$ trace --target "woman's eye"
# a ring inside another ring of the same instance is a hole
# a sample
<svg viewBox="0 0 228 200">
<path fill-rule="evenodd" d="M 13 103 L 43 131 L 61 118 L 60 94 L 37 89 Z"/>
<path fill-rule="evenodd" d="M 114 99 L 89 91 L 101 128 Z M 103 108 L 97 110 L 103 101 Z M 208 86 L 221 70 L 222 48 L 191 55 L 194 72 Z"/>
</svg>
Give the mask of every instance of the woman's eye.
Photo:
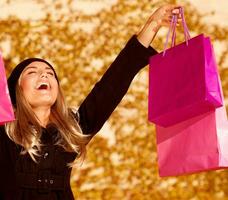
<svg viewBox="0 0 228 200">
<path fill-rule="evenodd" d="M 52 72 L 47 72 L 48 75 L 54 76 L 54 73 Z"/>
<path fill-rule="evenodd" d="M 28 72 L 28 74 L 32 74 L 37 73 L 35 71 L 32 71 Z"/>
</svg>

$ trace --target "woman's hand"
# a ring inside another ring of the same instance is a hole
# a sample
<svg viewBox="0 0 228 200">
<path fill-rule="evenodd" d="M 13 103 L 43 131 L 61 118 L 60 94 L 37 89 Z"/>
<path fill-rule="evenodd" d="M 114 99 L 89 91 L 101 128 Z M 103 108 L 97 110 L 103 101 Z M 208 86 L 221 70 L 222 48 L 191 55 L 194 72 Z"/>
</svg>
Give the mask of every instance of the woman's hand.
<svg viewBox="0 0 228 200">
<path fill-rule="evenodd" d="M 179 8 L 182 6 L 174 5 L 164 5 L 156 10 L 149 18 L 146 23 L 143 27 L 141 31 L 138 33 L 137 38 L 141 44 L 145 46 L 145 47 L 149 47 L 159 29 L 163 26 L 170 26 L 173 14 L 176 14 L 178 17 L 177 25 L 179 24 L 181 20 L 180 12 Z"/>
</svg>

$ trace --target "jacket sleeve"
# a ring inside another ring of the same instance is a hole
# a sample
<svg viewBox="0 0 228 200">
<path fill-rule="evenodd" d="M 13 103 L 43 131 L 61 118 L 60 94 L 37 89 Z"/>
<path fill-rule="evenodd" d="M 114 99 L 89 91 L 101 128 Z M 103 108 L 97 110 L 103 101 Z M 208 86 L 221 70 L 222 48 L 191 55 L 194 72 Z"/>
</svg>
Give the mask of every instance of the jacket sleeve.
<svg viewBox="0 0 228 200">
<path fill-rule="evenodd" d="M 152 47 L 147 48 L 142 45 L 137 38 L 135 34 L 128 42 L 101 78 L 95 85 L 94 87 L 79 107 L 78 112 L 79 123 L 82 130 L 83 134 L 89 134 L 92 136 L 98 132 L 102 127 L 105 122 L 109 117 L 126 93 L 132 81 L 135 76 L 139 71 L 141 69 L 148 64 L 149 57 L 157 53 Z"/>
</svg>

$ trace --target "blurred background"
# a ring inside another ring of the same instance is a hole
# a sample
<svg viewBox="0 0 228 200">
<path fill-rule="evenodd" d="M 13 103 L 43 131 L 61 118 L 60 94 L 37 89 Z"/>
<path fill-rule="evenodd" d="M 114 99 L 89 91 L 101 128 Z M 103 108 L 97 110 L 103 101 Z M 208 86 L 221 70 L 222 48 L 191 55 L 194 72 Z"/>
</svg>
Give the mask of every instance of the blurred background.
<svg viewBox="0 0 228 200">
<path fill-rule="evenodd" d="M 0 49 L 3 53 L 7 75 L 17 63 L 28 57 L 41 57 L 51 62 L 55 67 L 60 78 L 60 83 L 64 90 L 69 105 L 77 107 L 115 58 L 131 36 L 138 32 L 147 19 L 158 6 L 165 3 L 179 3 L 185 7 L 186 20 L 192 36 L 202 33 L 210 37 L 213 42 L 227 106 L 228 88 L 228 15 L 227 11 L 228 5 L 228 0 L 192 0 L 180 1 L 172 0 L 168 1 L 152 0 L 0 0 Z M 76 199 L 83 200 L 152 200 L 168 199 L 173 200 L 223 200 L 228 199 L 228 170 L 222 170 L 207 172 L 185 176 L 164 178 L 159 177 L 158 172 L 155 133 L 154 125 L 148 122 L 147 117 L 148 99 L 148 66 L 136 76 L 127 94 L 102 129 L 89 145 L 87 157 L 83 165 L 72 171 L 71 185 Z M 152 46 L 162 52 L 167 28 L 163 28 L 159 32 Z M 178 42 L 183 42 L 183 33 L 181 28 L 177 32 Z"/>
</svg>

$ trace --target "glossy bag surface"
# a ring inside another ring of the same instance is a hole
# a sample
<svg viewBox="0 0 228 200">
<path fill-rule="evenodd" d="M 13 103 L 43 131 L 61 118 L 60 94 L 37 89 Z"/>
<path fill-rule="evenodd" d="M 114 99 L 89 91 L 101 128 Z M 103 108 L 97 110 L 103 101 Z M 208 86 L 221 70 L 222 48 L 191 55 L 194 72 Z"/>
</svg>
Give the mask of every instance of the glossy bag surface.
<svg viewBox="0 0 228 200">
<path fill-rule="evenodd" d="M 191 118 L 213 110 L 223 105 L 222 102 L 221 91 L 219 87 L 218 75 L 218 71 L 212 45 L 211 44 L 210 39 L 201 34 L 189 40 L 187 46 L 185 42 L 166 50 L 165 56 L 163 52 L 150 58 L 149 79 L 149 121 L 161 126 L 167 127 Z"/>
</svg>

